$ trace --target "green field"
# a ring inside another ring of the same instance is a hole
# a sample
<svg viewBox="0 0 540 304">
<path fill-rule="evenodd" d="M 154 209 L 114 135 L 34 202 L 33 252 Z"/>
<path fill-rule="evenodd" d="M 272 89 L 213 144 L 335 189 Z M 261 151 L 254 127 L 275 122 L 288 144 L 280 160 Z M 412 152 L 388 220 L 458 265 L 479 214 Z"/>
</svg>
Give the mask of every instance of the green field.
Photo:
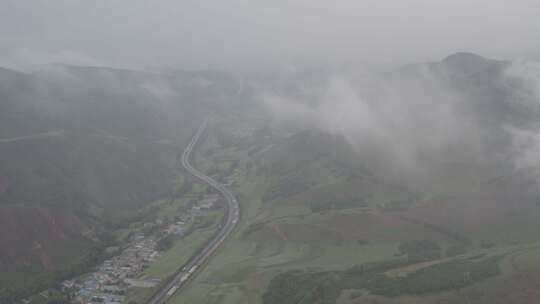
<svg viewBox="0 0 540 304">
<path fill-rule="evenodd" d="M 334 300 L 341 304 L 364 303 L 363 300 L 383 303 L 433 303 L 434 299 L 443 301 L 460 295 L 453 291 L 455 286 L 472 291 L 476 285 L 490 284 L 499 280 L 499 260 L 504 274 L 509 260 L 506 256 L 517 247 L 514 236 L 521 234 L 527 242 L 534 239 L 534 221 L 516 222 L 516 230 L 501 236 L 499 227 L 485 226 L 472 222 L 462 226 L 452 221 L 468 209 L 444 209 L 451 200 L 456 200 L 455 193 L 464 194 L 464 201 L 458 207 L 471 206 L 470 200 L 480 198 L 488 202 L 482 195 L 490 189 L 485 177 L 492 172 L 469 170 L 465 179 L 451 172 L 440 178 L 440 185 L 428 193 L 416 193 L 372 175 L 359 164 L 357 172 L 351 175 L 354 165 L 347 167 L 332 160 L 332 151 L 322 156 L 309 155 L 310 151 L 293 143 L 292 153 L 282 146 L 276 150 L 247 146 L 247 150 L 268 151 L 269 156 L 245 153 L 241 148 L 222 149 L 215 143 L 198 159 L 206 164 L 205 168 L 218 175 L 223 171 L 230 171 L 233 161 L 237 164 L 233 189 L 241 205 L 241 220 L 235 232 L 199 275 L 171 299 L 170 303 L 235 304 L 263 304 L 263 297 L 273 279 L 279 275 L 297 271 L 308 273 L 330 273 L 323 281 L 313 280 L 311 287 L 339 282 L 333 274 L 340 278 L 347 270 L 363 265 L 389 265 L 408 278 L 391 278 L 379 272 L 375 277 L 381 285 L 368 285 L 375 294 L 370 294 L 358 286 L 343 284 L 337 285 L 338 294 L 333 294 Z M 445 248 L 458 247 L 468 253 L 450 257 L 435 257 L 428 261 L 411 262 L 401 271 L 403 255 L 399 249 L 401 243 L 415 240 L 428 240 L 437 243 L 444 255 Z M 537 253 L 530 252 L 513 258 L 522 264 L 537 265 Z M 407 210 L 417 208 L 421 212 L 425 208 L 430 223 L 412 220 L 416 214 Z M 448 222 L 439 222 L 430 218 L 431 208 L 444 216 L 448 211 Z M 463 282 L 463 272 L 472 272 L 472 280 Z M 481 260 L 467 260 L 464 256 L 481 255 Z M 442 295 L 424 295 L 432 290 Z M 385 297 L 399 295 L 399 300 Z M 311 303 L 308 296 L 301 303 Z M 483 243 L 491 244 L 489 248 L 482 248 Z M 461 238 L 460 233 L 467 235 L 470 239 Z M 451 303 L 464 303 L 460 300 Z"/>
<path fill-rule="evenodd" d="M 291 224 L 314 224 L 326 219 L 326 215 L 313 214 L 300 203 L 289 207 L 287 204 L 279 204 L 279 208 L 271 210 L 260 200 L 270 183 L 264 178 L 245 177 L 239 184 L 239 188 L 235 189 L 242 205 L 242 218 L 236 233 L 210 262 L 203 272 L 183 290 L 172 299 L 170 303 L 262 303 L 262 295 L 271 278 L 281 272 L 293 269 L 315 268 L 328 270 L 345 269 L 357 264 L 379 261 L 390 258 L 396 253 L 398 242 L 376 242 L 368 244 L 359 244 L 354 242 L 340 246 L 325 246 L 324 242 L 334 242 L 323 235 L 305 235 L 307 239 L 312 238 L 314 242 L 305 242 L 289 241 L 281 239 L 275 235 L 258 235 L 254 237 L 245 237 L 245 232 L 251 224 L 280 218 L 279 223 L 283 222 Z M 308 213 L 306 217 L 300 218 L 295 215 Z M 309 230 L 304 232 L 310 234 Z"/>
<path fill-rule="evenodd" d="M 182 239 L 175 241 L 173 247 L 164 253 L 144 271 L 143 276 L 147 278 L 156 278 L 163 279 L 173 274 L 178 269 L 180 265 L 184 264 L 193 254 L 212 234 L 214 230 L 208 230 L 199 232 L 197 231 Z"/>
</svg>

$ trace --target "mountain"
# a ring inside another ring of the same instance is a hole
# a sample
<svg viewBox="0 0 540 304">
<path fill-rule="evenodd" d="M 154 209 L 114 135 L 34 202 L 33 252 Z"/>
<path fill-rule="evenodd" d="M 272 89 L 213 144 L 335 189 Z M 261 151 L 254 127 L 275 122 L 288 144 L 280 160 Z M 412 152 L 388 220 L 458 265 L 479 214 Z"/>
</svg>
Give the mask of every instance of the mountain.
<svg viewBox="0 0 540 304">
<path fill-rule="evenodd" d="M 535 303 L 539 271 L 540 196 L 538 156 L 538 98 L 523 79 L 508 73 L 514 63 L 488 59 L 474 54 L 458 53 L 440 61 L 412 65 L 374 77 L 368 84 L 352 77 L 320 73 L 316 76 L 299 73 L 284 80 L 271 82 L 266 102 L 273 119 L 254 136 L 246 136 L 226 160 L 238 155 L 246 155 L 233 160 L 247 165 L 234 181 L 243 210 L 238 237 L 231 239 L 203 273 L 174 299 L 179 302 L 292 303 L 462 303 L 465 297 L 470 303 Z M 213 143 L 200 147 L 207 159 L 215 159 L 217 169 L 223 157 Z M 516 130 L 532 136 L 522 141 Z"/>
<path fill-rule="evenodd" d="M 244 209 L 237 236 L 223 250 L 237 260 L 220 265 L 220 254 L 209 268 L 215 270 L 204 283 L 222 289 L 223 295 L 206 294 L 217 302 L 230 295 L 251 304 L 255 298 L 268 304 L 277 299 L 312 299 L 308 293 L 341 284 L 326 295 L 334 298 L 338 289 L 355 290 L 365 266 L 405 272 L 395 262 L 405 257 L 400 248 L 428 244 L 434 248 L 490 256 L 539 241 L 537 233 L 540 221 L 539 162 L 535 162 L 540 103 L 527 82 L 509 71 L 515 63 L 490 59 L 470 53 L 456 53 L 436 62 L 415 64 L 367 77 L 316 69 L 284 75 L 257 77 L 241 81 L 223 72 L 174 70 L 138 71 L 97 67 L 56 66 L 52 69 L 29 74 L 0 68 L 0 193 L 0 284 L 18 292 L 39 281 L 50 282 L 72 271 L 71 265 L 91 264 L 91 257 L 109 243 L 108 232 L 138 214 L 149 202 L 169 196 L 176 174 L 174 167 L 177 155 L 202 120 L 209 116 L 220 117 L 217 127 L 210 128 L 195 159 L 220 179 L 234 172 L 234 188 Z M 385 290 L 372 285 L 367 299 L 390 304 L 394 299 L 380 296 Z M 287 289 L 281 278 L 305 284 L 305 288 Z M 259 90 L 272 98 L 257 104 Z M 342 295 L 344 303 L 357 303 L 364 298 L 353 299 Z M 437 263 L 412 266 L 429 269 Z M 439 275 L 428 280 L 438 283 Z M 207 285 L 199 290 L 214 290 Z M 456 280 L 462 283 L 462 271 Z M 397 288 L 391 292 L 407 292 Z"/>
<path fill-rule="evenodd" d="M 238 84 L 234 77 L 221 72 L 172 70 L 148 72 L 106 68 L 57 65 L 50 69 L 29 74 L 0 68 L 0 189 L 0 273 L 0 285 L 12 288 L 24 288 L 31 280 L 49 282 L 50 277 L 44 278 L 42 274 L 62 271 L 74 264 L 80 263 L 96 248 L 106 244 L 108 231 L 121 221 L 135 215 L 140 208 L 155 200 L 168 197 L 176 174 L 175 167 L 176 156 L 204 118 L 214 113 L 227 112 L 246 97 L 238 94 Z"/>
<path fill-rule="evenodd" d="M 481 119 L 494 125 L 502 125 L 506 123 L 522 125 L 538 121 L 538 108 L 533 101 L 539 98 L 530 92 L 523 80 L 515 75 L 511 75 L 508 71 L 514 63 L 502 60 L 489 59 L 476 54 L 463 52 L 453 54 L 438 62 L 421 63 L 409 65 L 389 73 L 390 79 L 397 80 L 410 79 L 429 80 L 436 80 L 439 85 L 446 87 L 464 96 L 469 104 L 465 111 L 481 115 Z"/>
</svg>

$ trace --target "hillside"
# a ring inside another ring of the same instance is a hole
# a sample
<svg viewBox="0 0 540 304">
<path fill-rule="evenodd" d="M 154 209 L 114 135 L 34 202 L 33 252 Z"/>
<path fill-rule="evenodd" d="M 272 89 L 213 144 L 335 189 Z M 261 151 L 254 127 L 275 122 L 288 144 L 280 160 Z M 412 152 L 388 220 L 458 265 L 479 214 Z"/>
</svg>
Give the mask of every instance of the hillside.
<svg viewBox="0 0 540 304">
<path fill-rule="evenodd" d="M 0 159 L 0 218 L 0 253 L 0 282 L 2 286 L 16 290 L 30 286 L 39 281 L 41 288 L 45 287 L 50 277 L 85 261 L 87 257 L 106 245 L 112 229 L 126 223 L 150 202 L 170 196 L 176 178 L 175 163 L 177 154 L 200 121 L 209 114 L 229 110 L 221 105 L 225 101 L 242 102 L 234 78 L 224 73 L 208 71 L 184 71 L 178 70 L 149 72 L 93 67 L 59 66 L 47 70 L 28 74 L 0 68 Z"/>
<path fill-rule="evenodd" d="M 455 137 L 432 132 L 438 125 L 429 120 L 404 123 L 393 116 L 378 115 L 379 120 L 390 120 L 406 131 L 397 135 L 410 135 L 409 130 L 418 132 L 402 139 L 390 132 L 386 135 L 400 144 L 375 141 L 376 137 L 360 140 L 356 138 L 374 135 L 361 128 L 348 132 L 339 132 L 322 124 L 312 124 L 311 117 L 293 116 L 291 122 L 275 111 L 274 121 L 261 124 L 252 132 L 234 132 L 234 146 L 225 146 L 210 135 L 198 160 L 218 176 L 232 176 L 243 210 L 240 227 L 235 237 L 186 290 L 174 297 L 172 303 L 437 303 L 482 303 L 497 302 L 534 303 L 539 266 L 537 257 L 538 253 L 540 213 L 537 166 L 515 167 L 521 153 L 516 153 L 515 138 L 508 127 L 536 131 L 538 104 L 526 102 L 535 98 L 520 80 L 508 77 L 505 70 L 510 64 L 470 54 L 455 54 L 439 62 L 410 66 L 382 76 L 388 86 L 373 89 L 369 94 L 381 94 L 379 101 L 396 102 L 384 97 L 398 92 L 413 114 L 418 111 L 428 117 L 435 103 L 456 102 L 458 114 L 467 116 L 465 127 L 445 124 L 466 141 L 455 141 Z M 309 104 L 310 112 L 302 108 L 302 114 L 325 120 L 332 115 L 318 116 L 319 105 L 328 102 L 304 86 L 312 80 L 300 77 L 279 92 L 298 105 Z M 401 153 L 420 157 L 414 168 L 399 165 L 408 158 L 394 158 Z M 522 290 L 505 287 L 505 282 L 524 284 L 519 275 L 531 278 Z M 481 149 L 462 154 L 473 138 L 482 142 Z M 324 110 L 340 111 L 338 99 L 332 99 Z M 416 98 L 440 90 L 446 94 L 434 94 L 423 103 L 417 104 Z M 237 164 L 233 172 L 222 169 L 230 162 Z M 434 146 L 430 136 L 442 135 Z M 364 119 L 354 106 L 347 109 Z M 237 119 L 236 129 L 241 129 L 245 122 Z M 340 113 L 340 123 L 349 118 L 346 114 Z M 500 300 L 501 288 L 505 290 L 504 301 Z"/>
<path fill-rule="evenodd" d="M 479 285 L 491 290 L 523 273 L 523 265 L 533 265 L 530 276 L 535 276 L 540 210 L 539 166 L 536 157 L 539 104 L 533 90 L 517 75 L 508 72 L 514 63 L 489 59 L 471 53 L 458 53 L 436 62 L 414 64 L 366 78 L 316 69 L 285 76 L 252 77 L 246 86 L 225 73 L 206 71 L 133 71 L 107 68 L 60 66 L 33 75 L 0 69 L 0 157 L 8 161 L 0 163 L 0 219 L 0 258 L 1 282 L 13 290 L 37 281 L 50 281 L 73 270 L 69 267 L 87 263 L 110 242 L 110 232 L 127 222 L 152 201 L 170 196 L 177 178 L 174 166 L 177 155 L 203 117 L 211 116 L 211 124 L 193 158 L 197 168 L 231 186 L 242 205 L 241 222 L 233 237 L 186 290 L 172 298 L 172 303 L 347 303 L 429 303 L 432 299 L 462 302 L 457 287 L 473 295 Z M 495 296 L 493 291 L 470 303 L 483 303 Z M 520 296 L 512 292 L 509 299 Z"/>
</svg>

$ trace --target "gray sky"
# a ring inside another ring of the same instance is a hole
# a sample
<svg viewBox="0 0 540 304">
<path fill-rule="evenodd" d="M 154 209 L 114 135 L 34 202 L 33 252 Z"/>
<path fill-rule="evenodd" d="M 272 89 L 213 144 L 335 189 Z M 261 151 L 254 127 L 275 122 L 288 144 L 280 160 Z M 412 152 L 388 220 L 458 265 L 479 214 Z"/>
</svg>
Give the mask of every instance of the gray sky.
<svg viewBox="0 0 540 304">
<path fill-rule="evenodd" d="M 236 69 L 255 68 L 294 63 L 312 64 L 397 63 L 438 59 L 456 51 L 470 51 L 497 58 L 537 57 L 540 53 L 540 2 L 535 0 L 309 0 L 135 0 L 0 0 L 0 65 L 25 67 L 50 62 L 58 62 L 135 67 L 174 65 L 179 66 Z"/>
</svg>

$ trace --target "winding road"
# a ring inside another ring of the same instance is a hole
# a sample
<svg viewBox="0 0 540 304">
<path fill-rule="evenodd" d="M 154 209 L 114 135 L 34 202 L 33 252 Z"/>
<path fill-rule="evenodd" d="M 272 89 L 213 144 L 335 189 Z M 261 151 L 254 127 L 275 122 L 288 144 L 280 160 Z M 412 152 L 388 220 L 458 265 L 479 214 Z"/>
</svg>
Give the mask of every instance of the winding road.
<svg viewBox="0 0 540 304">
<path fill-rule="evenodd" d="M 160 304 L 165 303 L 192 278 L 193 278 L 220 246 L 231 233 L 239 221 L 240 214 L 239 206 L 237 200 L 234 196 L 225 186 L 208 176 L 194 168 L 190 163 L 190 158 L 193 150 L 198 142 L 201 135 L 205 130 L 208 124 L 207 119 L 199 128 L 184 151 L 181 156 L 181 160 L 177 166 L 181 165 L 190 174 L 213 188 L 221 194 L 226 202 L 226 217 L 220 228 L 201 250 L 191 257 L 189 261 L 165 284 L 159 289 L 147 303 L 150 304 Z"/>
<path fill-rule="evenodd" d="M 0 143 L 8 143 L 21 141 L 25 140 L 29 140 L 41 138 L 53 137 L 61 135 L 65 133 L 65 131 L 61 130 L 57 131 L 52 131 L 33 134 L 14 137 L 8 138 L 0 138 Z"/>
</svg>

